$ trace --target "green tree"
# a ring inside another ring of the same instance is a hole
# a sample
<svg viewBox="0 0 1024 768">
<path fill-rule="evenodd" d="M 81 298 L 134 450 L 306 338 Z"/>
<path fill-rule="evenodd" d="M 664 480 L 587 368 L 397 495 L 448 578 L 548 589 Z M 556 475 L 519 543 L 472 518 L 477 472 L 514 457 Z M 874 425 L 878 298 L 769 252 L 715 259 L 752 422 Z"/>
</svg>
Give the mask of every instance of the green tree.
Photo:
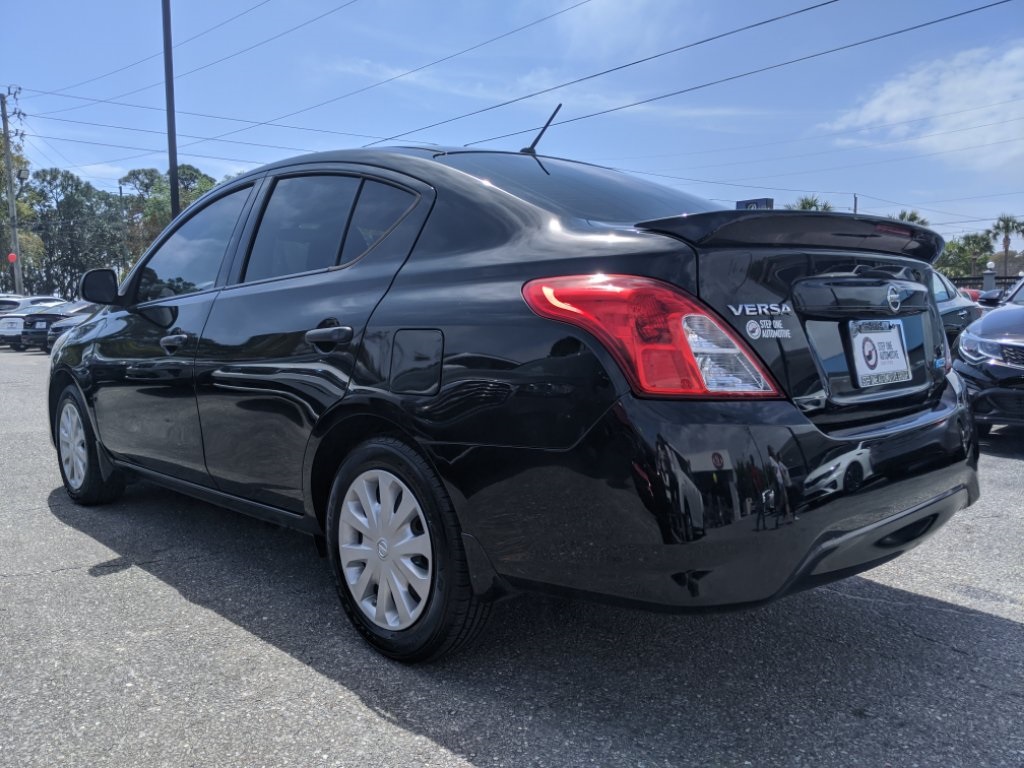
<svg viewBox="0 0 1024 768">
<path fill-rule="evenodd" d="M 987 257 L 993 254 L 993 244 L 991 239 L 984 233 L 970 233 L 961 238 L 964 247 L 970 255 L 971 263 L 971 269 L 969 275 L 974 276 L 980 274 L 979 264 L 983 259 L 987 261 Z"/>
<path fill-rule="evenodd" d="M 832 211 L 833 207 L 829 201 L 819 199 L 817 195 L 807 195 L 799 198 L 795 204 L 787 204 L 785 207 L 792 210 L 818 211 Z"/>
<path fill-rule="evenodd" d="M 30 202 L 32 212 L 30 229 L 38 238 L 42 247 L 24 265 L 23 273 L 26 292 L 45 294 L 53 293 L 68 298 L 75 297 L 82 273 L 93 268 L 118 266 L 121 258 L 122 221 L 118 196 L 98 190 L 68 171 L 53 168 L 37 171 L 32 174 Z"/>
<path fill-rule="evenodd" d="M 985 235 L 994 243 L 1001 239 L 1004 253 L 1004 276 L 1009 276 L 1009 257 L 1011 238 L 1015 235 L 1024 235 L 1024 222 L 1009 214 L 1000 215 L 990 228 L 985 231 Z"/>
<path fill-rule="evenodd" d="M 930 223 L 915 210 L 902 210 L 895 216 L 890 215 L 889 217 L 900 221 L 917 224 L 921 226 L 926 226 Z"/>
</svg>

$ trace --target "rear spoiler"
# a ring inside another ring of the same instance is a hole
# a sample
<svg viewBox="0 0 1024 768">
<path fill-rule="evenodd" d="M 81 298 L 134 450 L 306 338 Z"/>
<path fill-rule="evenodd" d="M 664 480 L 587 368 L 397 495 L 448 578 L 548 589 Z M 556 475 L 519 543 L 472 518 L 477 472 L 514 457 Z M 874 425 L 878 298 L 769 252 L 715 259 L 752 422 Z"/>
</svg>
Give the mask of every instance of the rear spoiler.
<svg viewBox="0 0 1024 768">
<path fill-rule="evenodd" d="M 736 247 L 773 245 L 881 252 L 905 256 L 930 264 L 939 256 L 945 244 L 943 238 L 931 230 L 910 223 L 882 217 L 827 212 L 788 210 L 738 210 L 689 214 L 637 223 L 636 228 L 670 235 L 702 247 Z"/>
</svg>

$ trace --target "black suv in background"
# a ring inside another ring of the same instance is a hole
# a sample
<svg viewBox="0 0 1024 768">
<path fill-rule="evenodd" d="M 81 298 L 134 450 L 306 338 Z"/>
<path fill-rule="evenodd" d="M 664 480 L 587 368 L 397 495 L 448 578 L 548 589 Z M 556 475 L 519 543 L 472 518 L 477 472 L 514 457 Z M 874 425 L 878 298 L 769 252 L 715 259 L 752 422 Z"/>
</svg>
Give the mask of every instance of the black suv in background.
<svg viewBox="0 0 1024 768">
<path fill-rule="evenodd" d="M 599 167 L 531 154 L 401 148 L 324 153 L 276 163 L 221 185 L 188 209 L 162 234 L 120 286 L 107 269 L 85 274 L 81 296 L 106 307 L 55 342 L 48 393 L 50 425 L 67 493 L 83 505 L 111 501 L 131 475 L 312 534 L 330 559 L 343 606 L 359 632 L 382 653 L 406 661 L 436 658 L 473 636 L 495 597 L 533 588 L 681 611 L 754 605 L 884 563 L 916 545 L 978 496 L 976 438 L 962 382 L 950 369 L 942 323 L 929 287 L 942 240 L 928 229 L 871 217 L 788 211 L 723 211 L 690 195 Z M 859 473 L 830 471 L 839 456 Z"/>
</svg>

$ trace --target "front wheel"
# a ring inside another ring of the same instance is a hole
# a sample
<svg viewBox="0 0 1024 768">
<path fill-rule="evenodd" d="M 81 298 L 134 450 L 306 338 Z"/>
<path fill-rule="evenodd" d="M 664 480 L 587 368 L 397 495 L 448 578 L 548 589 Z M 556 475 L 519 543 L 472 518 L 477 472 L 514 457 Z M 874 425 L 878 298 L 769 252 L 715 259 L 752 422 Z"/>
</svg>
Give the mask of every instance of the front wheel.
<svg viewBox="0 0 1024 768">
<path fill-rule="evenodd" d="M 407 444 L 393 438 L 376 438 L 359 445 L 343 462 L 335 478 L 328 505 L 327 534 L 330 560 L 341 600 L 348 617 L 363 637 L 381 653 L 404 663 L 437 659 L 473 638 L 482 627 L 489 612 L 489 604 L 479 599 L 472 590 L 460 526 L 444 487 L 427 462 Z"/>
<path fill-rule="evenodd" d="M 113 501 L 124 491 L 124 480 L 117 471 L 107 478 L 103 477 L 99 464 L 96 440 L 78 389 L 72 384 L 65 388 L 58 401 L 54 426 L 54 434 L 57 450 L 59 467 L 66 491 L 72 500 L 83 505 L 101 504 Z"/>
<path fill-rule="evenodd" d="M 15 351 L 24 351 L 25 347 L 19 342 L 11 342 L 11 348 Z"/>
</svg>

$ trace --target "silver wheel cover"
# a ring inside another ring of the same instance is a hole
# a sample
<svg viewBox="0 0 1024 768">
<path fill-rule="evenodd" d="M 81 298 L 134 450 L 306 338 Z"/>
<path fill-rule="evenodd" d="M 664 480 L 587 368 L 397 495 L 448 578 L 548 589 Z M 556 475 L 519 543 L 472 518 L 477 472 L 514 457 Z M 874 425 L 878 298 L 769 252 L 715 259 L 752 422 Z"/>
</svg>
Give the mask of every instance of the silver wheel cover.
<svg viewBox="0 0 1024 768">
<path fill-rule="evenodd" d="M 345 583 L 355 602 L 366 617 L 379 627 L 391 630 L 404 630 L 413 625 L 423 612 L 432 586 L 433 570 L 432 542 L 420 504 L 410 489 L 395 474 L 382 470 L 369 470 L 358 476 L 345 492 L 339 523 L 338 539 L 341 568 Z"/>
<path fill-rule="evenodd" d="M 59 456 L 67 485 L 73 490 L 78 491 L 83 485 L 88 468 L 88 453 L 84 428 L 78 407 L 71 401 L 65 403 L 61 411 L 59 420 L 58 443 Z"/>
</svg>

